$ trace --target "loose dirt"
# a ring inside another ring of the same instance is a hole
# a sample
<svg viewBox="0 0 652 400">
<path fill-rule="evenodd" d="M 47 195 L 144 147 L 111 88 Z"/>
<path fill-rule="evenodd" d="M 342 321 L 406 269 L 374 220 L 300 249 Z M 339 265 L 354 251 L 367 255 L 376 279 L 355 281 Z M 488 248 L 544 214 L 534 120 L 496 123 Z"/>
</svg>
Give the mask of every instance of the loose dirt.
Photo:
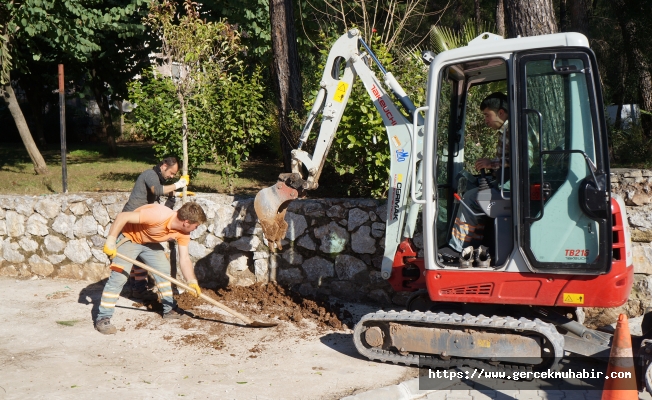
<svg viewBox="0 0 652 400">
<path fill-rule="evenodd" d="M 329 329 L 340 330 L 348 328 L 342 321 L 351 322 L 351 313 L 343 309 L 343 304 L 339 303 L 332 304 L 325 300 L 304 298 L 276 284 L 262 284 L 258 283 L 247 287 L 231 287 L 219 289 L 217 293 L 209 289 L 204 289 L 202 293 L 228 306 L 257 320 L 278 320 L 299 323 L 305 319 L 315 323 L 321 331 Z M 207 303 L 186 293 L 182 293 L 177 299 L 179 306 L 186 310 L 195 309 Z M 205 311 L 198 310 L 197 316 L 208 316 Z"/>
<path fill-rule="evenodd" d="M 332 304 L 324 299 L 305 299 L 276 286 L 225 289 L 216 293 L 206 289 L 206 294 L 253 319 L 278 322 L 278 326 L 270 328 L 251 328 L 217 308 L 185 294 L 178 296 L 178 303 L 194 316 L 183 320 L 163 320 L 155 308 L 124 297 L 119 297 L 112 323 L 119 329 L 116 335 L 103 335 L 93 329 L 93 317 L 97 311 L 104 282 L 93 283 L 53 279 L 22 281 L 0 277 L 0 292 L 6 294 L 0 313 L 0 371 L 0 399 L 49 398 L 86 398 L 99 395 L 105 399 L 134 398 L 178 398 L 261 399 L 337 399 L 351 394 L 397 383 L 416 376 L 413 368 L 369 361 L 358 354 L 353 344 L 350 327 L 365 313 L 377 311 L 377 307 L 341 302 Z"/>
</svg>

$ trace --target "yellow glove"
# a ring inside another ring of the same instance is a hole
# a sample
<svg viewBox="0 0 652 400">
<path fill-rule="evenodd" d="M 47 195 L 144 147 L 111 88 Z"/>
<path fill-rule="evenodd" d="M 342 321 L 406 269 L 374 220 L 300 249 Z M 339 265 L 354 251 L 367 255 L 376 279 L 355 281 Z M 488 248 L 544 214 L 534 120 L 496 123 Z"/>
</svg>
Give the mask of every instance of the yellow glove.
<svg viewBox="0 0 652 400">
<path fill-rule="evenodd" d="M 190 182 L 189 175 L 182 175 L 179 180 L 174 184 L 175 188 L 176 189 L 180 189 L 187 186 Z"/>
<path fill-rule="evenodd" d="M 201 296 L 201 290 L 198 284 L 198 281 L 196 280 L 192 280 L 188 281 L 188 286 L 192 288 L 196 292 L 190 291 L 188 291 L 189 294 L 195 297 L 199 297 L 200 294 Z"/>
<path fill-rule="evenodd" d="M 186 195 L 189 196 L 195 196 L 195 193 L 191 191 L 186 191 Z M 175 192 L 175 196 L 178 197 L 183 197 L 183 192 Z"/>
<path fill-rule="evenodd" d="M 111 260 L 115 257 L 117 253 L 117 249 L 116 245 L 117 239 L 115 236 L 107 236 L 103 249 L 103 251 Z"/>
</svg>

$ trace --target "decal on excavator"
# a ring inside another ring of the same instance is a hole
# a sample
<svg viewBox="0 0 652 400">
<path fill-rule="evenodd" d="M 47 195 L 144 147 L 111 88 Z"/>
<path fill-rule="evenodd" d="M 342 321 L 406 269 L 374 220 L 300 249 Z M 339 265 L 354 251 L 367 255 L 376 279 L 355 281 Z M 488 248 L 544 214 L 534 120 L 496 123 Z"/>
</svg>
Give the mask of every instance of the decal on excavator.
<svg viewBox="0 0 652 400">
<path fill-rule="evenodd" d="M 340 82 L 337 87 L 333 100 L 334 100 L 340 103 L 342 102 L 347 91 L 349 85 L 345 82 Z"/>
<path fill-rule="evenodd" d="M 397 162 L 403 162 L 408 158 L 409 154 L 409 152 L 405 151 L 402 149 L 398 149 L 397 148 L 396 153 Z"/>
<path fill-rule="evenodd" d="M 584 294 L 568 293 L 563 293 L 563 302 L 565 303 L 580 304 L 584 304 L 584 298 L 585 300 Z"/>
<path fill-rule="evenodd" d="M 403 174 L 394 174 L 394 181 L 396 184 L 396 186 L 392 188 L 393 193 L 390 197 L 392 200 L 392 220 L 398 220 L 399 216 L 401 200 L 402 183 L 403 179 Z"/>
<path fill-rule="evenodd" d="M 568 260 L 582 260 L 586 259 L 589 255 L 589 250 L 587 249 L 565 249 L 565 258 Z"/>
<path fill-rule="evenodd" d="M 389 109 L 388 105 L 382 97 L 382 94 L 376 85 L 374 84 L 371 89 L 371 91 L 377 100 L 378 100 L 382 110 L 389 122 L 393 126 L 397 125 L 397 122 Z"/>
</svg>

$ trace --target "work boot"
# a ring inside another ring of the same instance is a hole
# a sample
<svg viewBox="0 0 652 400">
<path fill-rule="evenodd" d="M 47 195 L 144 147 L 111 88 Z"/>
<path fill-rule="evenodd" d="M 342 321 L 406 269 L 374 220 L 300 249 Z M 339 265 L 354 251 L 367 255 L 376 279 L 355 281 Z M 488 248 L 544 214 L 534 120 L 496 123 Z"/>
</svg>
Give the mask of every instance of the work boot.
<svg viewBox="0 0 652 400">
<path fill-rule="evenodd" d="M 447 263 L 454 263 L 458 262 L 460 255 L 461 254 L 448 246 L 447 246 L 440 248 L 438 251 L 438 256 L 442 262 Z"/>
<path fill-rule="evenodd" d="M 158 295 L 154 292 L 147 289 L 143 289 L 141 290 L 134 288 L 132 292 L 130 297 L 136 299 L 144 301 L 154 301 L 158 300 Z"/>
<path fill-rule="evenodd" d="M 481 268 L 486 268 L 490 267 L 491 257 L 486 246 L 481 245 L 480 247 L 475 250 L 474 254 L 475 262 L 475 266 Z"/>
<path fill-rule="evenodd" d="M 472 266 L 473 262 L 473 257 L 474 251 L 473 246 L 469 246 L 465 248 L 464 248 L 460 254 L 459 261 L 459 267 L 462 268 L 468 268 Z"/>
<path fill-rule="evenodd" d="M 116 327 L 111 324 L 110 319 L 111 318 L 106 317 L 100 319 L 96 321 L 95 328 L 101 333 L 107 335 L 111 334 L 115 334 L 117 331 Z"/>
<path fill-rule="evenodd" d="M 182 319 L 186 319 L 190 317 L 185 313 L 185 311 L 178 307 L 175 307 L 168 312 L 163 314 L 163 319 L 169 320 Z"/>
</svg>

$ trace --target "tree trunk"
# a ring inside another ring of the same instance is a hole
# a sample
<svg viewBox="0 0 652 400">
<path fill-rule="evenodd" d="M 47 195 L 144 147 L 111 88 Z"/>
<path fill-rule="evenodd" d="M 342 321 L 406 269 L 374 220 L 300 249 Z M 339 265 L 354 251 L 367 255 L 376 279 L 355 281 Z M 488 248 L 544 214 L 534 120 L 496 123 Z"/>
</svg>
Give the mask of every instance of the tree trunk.
<svg viewBox="0 0 652 400">
<path fill-rule="evenodd" d="M 637 77 L 639 101 L 639 107 L 644 111 L 652 112 L 652 76 L 650 73 L 650 67 L 641 46 L 638 29 L 636 22 L 627 16 L 627 10 L 633 9 L 632 4 L 628 1 L 620 0 L 616 0 L 613 4 L 618 13 L 618 18 L 622 33 L 625 51 L 629 68 L 633 68 Z M 641 122 L 645 137 L 652 138 L 652 116 L 641 113 Z"/>
<path fill-rule="evenodd" d="M 482 33 L 481 30 L 481 20 L 482 22 L 481 11 L 480 0 L 474 0 L 475 10 L 476 30 L 478 34 Z"/>
<path fill-rule="evenodd" d="M 568 0 L 569 5 L 570 29 L 572 31 L 581 33 L 588 37 L 589 35 L 589 19 L 592 9 L 592 4 L 590 0 Z"/>
<path fill-rule="evenodd" d="M 505 5 L 507 20 L 507 31 L 508 37 L 513 38 L 519 36 L 532 36 L 555 33 L 558 31 L 554 12 L 551 0 L 505 0 Z"/>
<path fill-rule="evenodd" d="M 185 104 L 185 99 L 183 94 L 178 89 L 177 93 L 179 102 L 182 113 L 182 150 L 183 154 L 182 161 L 182 175 L 188 175 L 188 146 L 187 142 L 188 138 L 188 127 L 187 110 Z M 187 190 L 187 186 L 182 189 L 183 194 L 182 197 L 182 203 L 184 204 L 188 201 Z"/>
<path fill-rule="evenodd" d="M 8 84 L 2 87 L 2 94 L 3 98 L 8 105 L 11 114 L 14 119 L 17 128 L 24 145 L 34 166 L 34 171 L 39 175 L 45 175 L 49 174 L 47 166 L 34 141 L 19 105 L 13 89 L 10 82 Z"/>
<path fill-rule="evenodd" d="M 281 147 L 283 154 L 284 168 L 285 172 L 291 172 L 291 150 L 296 149 L 299 133 L 292 130 L 291 115 L 294 111 L 297 115 L 303 115 L 303 107 L 300 68 L 292 5 L 292 0 L 270 0 L 270 9 L 271 36 L 272 46 L 272 77 L 278 100 L 278 112 Z"/>
<path fill-rule="evenodd" d="M 466 22 L 466 18 L 464 14 L 464 5 L 465 5 L 463 1 L 458 1 L 455 6 L 453 13 L 453 31 L 460 31 Z"/>
<path fill-rule="evenodd" d="M 102 133 L 107 139 L 107 143 L 109 151 L 109 155 L 113 157 L 117 156 L 117 148 L 115 138 L 115 133 L 108 99 L 104 94 L 104 89 L 103 91 L 104 84 L 101 79 L 97 75 L 96 70 L 94 67 L 91 71 L 92 76 L 91 83 L 92 90 L 100 112 L 102 125 L 101 126 Z"/>
<path fill-rule="evenodd" d="M 559 31 L 562 32 L 567 32 L 569 27 L 568 20 L 567 9 L 568 3 L 567 5 L 567 0 L 560 0 L 559 3 Z"/>
<path fill-rule="evenodd" d="M 504 1 L 502 0 L 497 0 L 496 11 L 496 25 L 497 33 L 501 36 L 505 37 L 505 18 Z"/>
</svg>

